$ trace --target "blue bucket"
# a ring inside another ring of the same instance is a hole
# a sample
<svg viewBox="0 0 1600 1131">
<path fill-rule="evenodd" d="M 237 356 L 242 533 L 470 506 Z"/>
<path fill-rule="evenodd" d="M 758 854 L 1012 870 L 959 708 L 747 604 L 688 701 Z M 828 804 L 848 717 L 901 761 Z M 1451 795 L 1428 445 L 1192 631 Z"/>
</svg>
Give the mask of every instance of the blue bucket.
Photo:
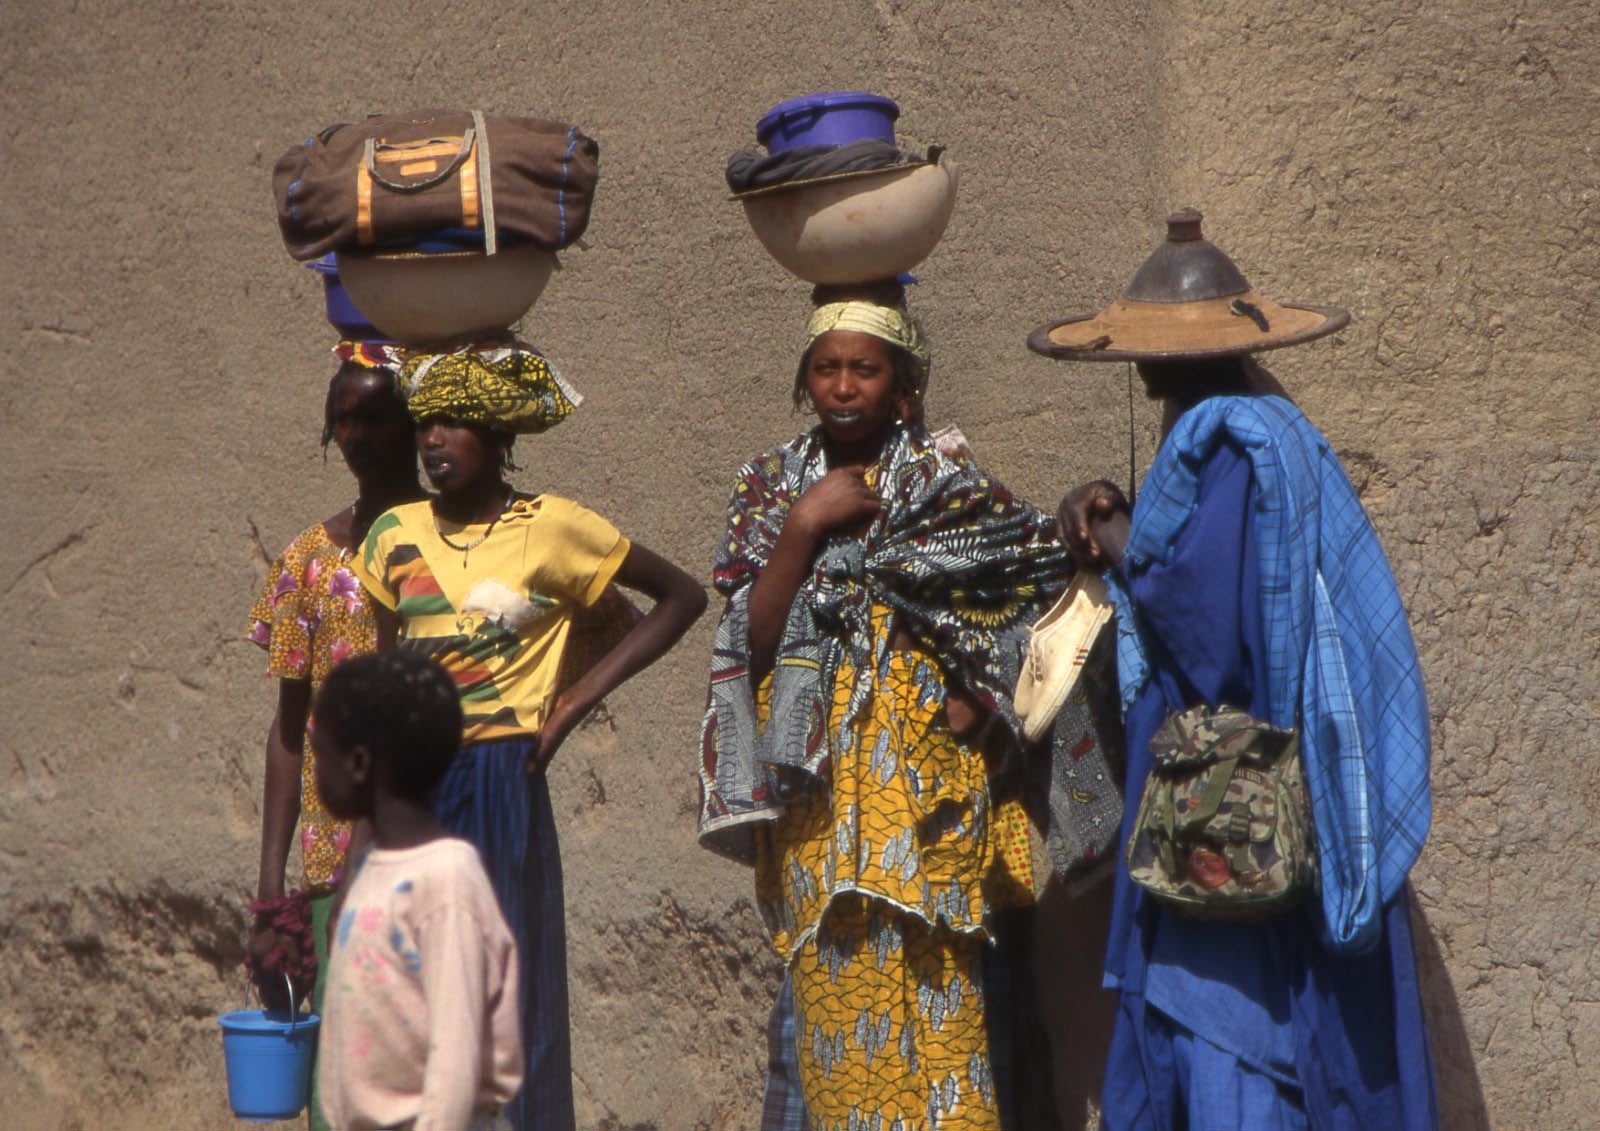
<svg viewBox="0 0 1600 1131">
<path fill-rule="evenodd" d="M 295 1014 L 283 1011 L 243 1010 L 222 1014 L 218 1019 L 222 1029 L 230 1106 L 240 1120 L 267 1122 L 293 1119 L 304 1109 L 308 1101 L 320 1018 L 314 1013 Z"/>
<path fill-rule="evenodd" d="M 871 138 L 894 144 L 894 123 L 900 114 L 897 104 L 888 98 L 868 93 L 847 91 L 808 95 L 782 102 L 763 115 L 757 126 L 757 139 L 773 155 L 797 146 L 820 145 L 840 145 Z"/>
<path fill-rule="evenodd" d="M 383 336 L 369 321 L 350 298 L 339 277 L 334 254 L 330 253 L 320 258 L 309 262 L 305 265 L 320 275 L 323 279 L 326 316 L 331 325 L 345 338 L 355 340 L 366 340 L 377 339 Z"/>
</svg>

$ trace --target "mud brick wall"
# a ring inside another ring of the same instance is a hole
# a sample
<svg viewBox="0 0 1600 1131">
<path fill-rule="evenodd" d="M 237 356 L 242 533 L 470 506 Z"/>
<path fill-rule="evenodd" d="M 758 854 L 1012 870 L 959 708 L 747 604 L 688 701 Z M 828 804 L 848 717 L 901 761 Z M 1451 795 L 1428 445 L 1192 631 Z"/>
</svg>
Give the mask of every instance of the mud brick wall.
<svg viewBox="0 0 1600 1131">
<path fill-rule="evenodd" d="M 267 560 L 302 527 L 349 503 L 351 480 L 316 447 L 330 341 L 315 280 L 281 251 L 267 180 L 275 156 L 322 125 L 381 109 L 448 104 L 569 117 L 601 140 L 603 181 L 590 232 L 522 328 L 590 399 L 570 423 L 519 450 L 519 483 L 580 497 L 637 538 L 705 575 L 737 463 L 805 425 L 787 406 L 807 291 L 766 259 L 722 185 L 721 165 L 771 103 L 809 90 L 865 87 L 899 99 L 905 142 L 945 144 L 963 172 L 956 218 L 912 297 L 937 350 L 929 418 L 960 423 L 988 465 L 1024 495 L 1046 506 L 1084 477 L 1127 478 L 1128 400 L 1121 368 L 1064 367 L 1027 354 L 1022 338 L 1039 321 L 1096 306 L 1130 276 L 1177 205 L 1201 207 L 1210 233 L 1269 295 L 1350 307 L 1347 333 L 1269 360 L 1346 459 L 1390 551 L 1424 654 L 1436 730 L 1437 825 L 1414 881 L 1447 1128 L 1583 1127 L 1600 1098 L 1597 707 L 1600 600 L 1595 385 L 1600 18 L 1592 4 L 1381 3 L 984 5 L 930 0 L 789 3 L 207 3 L 144 7 L 91 1 L 0 10 L 7 266 L 0 279 L 0 460 L 6 533 L 0 563 L 0 1123 L 37 1128 L 229 1128 L 214 1014 L 242 1002 L 241 940 L 257 850 L 262 747 L 273 691 L 241 630 Z M 552 774 L 566 862 L 578 1104 L 583 1127 L 667 1131 L 753 1127 L 776 964 L 761 941 L 746 874 L 695 847 L 693 763 L 711 620 L 666 661 L 628 686 L 564 750 Z M 1062 1128 L 1089 1126 L 1103 1007 L 1093 991 L 1098 905 L 1051 896 L 1038 960 Z M 1139 463 L 1153 454 L 1155 412 L 1133 406 Z"/>
</svg>

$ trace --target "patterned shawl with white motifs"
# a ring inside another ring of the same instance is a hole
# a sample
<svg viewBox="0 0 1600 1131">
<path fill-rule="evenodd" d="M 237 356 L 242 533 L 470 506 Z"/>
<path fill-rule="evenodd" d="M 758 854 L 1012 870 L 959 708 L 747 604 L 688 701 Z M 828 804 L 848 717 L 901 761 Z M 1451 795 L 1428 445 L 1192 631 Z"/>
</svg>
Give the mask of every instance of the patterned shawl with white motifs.
<svg viewBox="0 0 1600 1131">
<path fill-rule="evenodd" d="M 786 803 L 828 776 L 828 708 L 843 659 L 858 674 L 843 721 L 848 728 L 866 701 L 875 654 L 869 615 L 874 602 L 895 610 L 902 625 L 936 657 L 948 680 L 963 687 L 1019 735 L 1012 697 L 1030 626 L 1068 583 L 1071 567 L 1047 515 L 1019 500 L 970 461 L 941 454 L 921 427 L 895 426 L 871 481 L 884 503 L 864 534 L 830 537 L 793 602 L 774 661 L 766 725 L 760 725 L 749 661 L 748 600 L 753 583 L 767 564 L 791 504 L 828 472 L 820 428 L 807 433 L 743 466 L 731 498 L 727 534 L 717 554 L 713 581 L 727 602 L 714 642 L 709 700 L 702 731 L 700 838 L 712 850 L 743 860 L 752 859 L 755 824 L 776 819 Z M 1073 845 L 1094 859 L 1105 846 L 1105 836 L 1097 825 L 1071 834 Z M 1115 812 L 1115 789 L 1108 771 L 1100 778 Z M 1099 815 L 1106 797 L 1084 805 Z M 1081 770 L 1085 754 L 1078 749 L 1069 754 Z"/>
</svg>

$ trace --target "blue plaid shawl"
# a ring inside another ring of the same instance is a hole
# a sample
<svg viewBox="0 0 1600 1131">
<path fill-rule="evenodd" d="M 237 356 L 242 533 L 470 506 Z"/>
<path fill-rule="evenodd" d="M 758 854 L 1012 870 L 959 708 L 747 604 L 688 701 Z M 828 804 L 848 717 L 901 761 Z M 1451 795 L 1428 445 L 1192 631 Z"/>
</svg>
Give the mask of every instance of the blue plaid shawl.
<svg viewBox="0 0 1600 1131">
<path fill-rule="evenodd" d="M 1159 451 L 1138 499 L 1126 552 L 1130 562 L 1164 560 L 1196 505 L 1199 470 L 1222 436 L 1231 437 L 1249 455 L 1257 487 L 1256 539 L 1259 557 L 1261 609 L 1270 677 L 1270 701 L 1274 718 L 1298 720 L 1319 851 L 1323 909 L 1329 942 L 1338 950 L 1361 951 L 1379 938 L 1383 905 L 1397 895 L 1426 838 L 1431 816 L 1429 720 L 1418 658 L 1397 587 L 1359 498 L 1327 441 L 1294 405 L 1278 397 L 1215 397 L 1184 413 Z M 1107 575 L 1119 610 L 1118 662 L 1125 709 L 1150 674 L 1127 592 L 1112 571 Z"/>
</svg>

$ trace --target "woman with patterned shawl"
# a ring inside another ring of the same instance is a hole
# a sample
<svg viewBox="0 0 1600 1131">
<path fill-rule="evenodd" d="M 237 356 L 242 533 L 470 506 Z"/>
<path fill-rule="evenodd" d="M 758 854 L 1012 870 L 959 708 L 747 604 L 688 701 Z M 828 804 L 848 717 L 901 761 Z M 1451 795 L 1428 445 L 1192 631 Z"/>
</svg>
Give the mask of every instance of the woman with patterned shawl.
<svg viewBox="0 0 1600 1131">
<path fill-rule="evenodd" d="M 611 691 L 665 653 L 705 609 L 705 592 L 690 575 L 630 539 L 583 505 L 548 493 L 520 493 L 504 479 L 515 436 L 542 432 L 565 418 L 581 400 L 539 353 L 515 341 L 409 354 L 402 371 L 425 473 L 438 495 L 388 511 L 374 523 L 353 566 L 377 606 L 379 648 L 399 647 L 441 662 L 456 683 L 463 705 L 464 745 L 435 793 L 435 811 L 448 830 L 477 846 L 518 949 L 520 1010 L 526 1065 L 522 1090 L 506 1110 L 517 1131 L 574 1131 L 562 874 L 546 768 L 568 734 Z M 656 604 L 643 618 L 611 586 L 640 590 Z"/>
<path fill-rule="evenodd" d="M 999 836 L 984 749 L 1019 727 L 1010 700 L 1027 628 L 1064 584 L 1070 571 L 1048 520 L 966 460 L 942 454 L 918 421 L 929 355 L 918 325 L 898 306 L 855 299 L 820 304 L 811 318 L 794 392 L 817 412 L 818 426 L 742 467 L 715 566 L 715 585 L 727 601 L 716 639 L 703 734 L 701 839 L 709 848 L 754 864 L 759 909 L 787 972 L 805 1113 L 813 1130 L 993 1131 L 1001 1126 L 985 1022 L 986 881 L 996 860 Z M 763 1127 L 798 1123 L 797 1115 L 774 1111 L 770 1089 Z"/>
</svg>

